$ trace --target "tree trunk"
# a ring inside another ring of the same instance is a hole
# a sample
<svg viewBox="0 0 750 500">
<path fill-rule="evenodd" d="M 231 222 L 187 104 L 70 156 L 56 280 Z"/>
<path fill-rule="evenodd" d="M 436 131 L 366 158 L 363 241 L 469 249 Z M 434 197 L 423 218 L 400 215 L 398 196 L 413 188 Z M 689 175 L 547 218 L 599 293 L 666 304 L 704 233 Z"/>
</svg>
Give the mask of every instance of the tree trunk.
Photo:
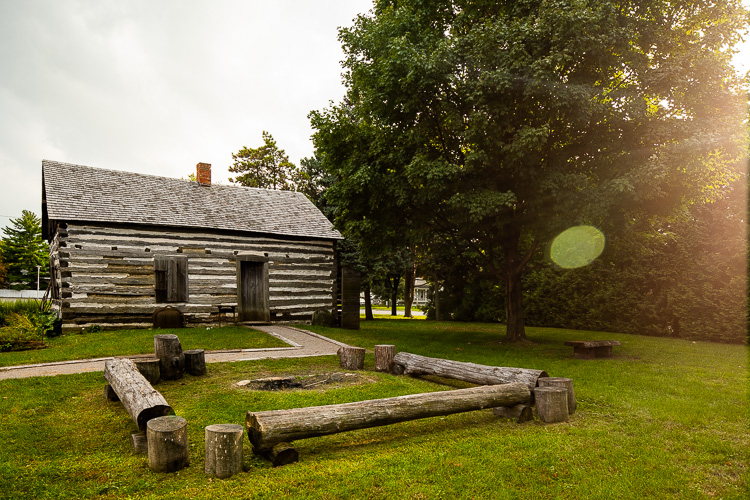
<svg viewBox="0 0 750 500">
<path fill-rule="evenodd" d="M 154 418 L 169 415 L 174 413 L 172 409 L 161 394 L 153 388 L 149 382 L 140 373 L 132 360 L 124 358 L 118 358 L 105 361 L 104 377 L 117 394 L 126 410 L 142 431 L 146 430 L 147 422 Z"/>
<path fill-rule="evenodd" d="M 440 288 L 439 281 L 437 277 L 435 277 L 434 285 L 433 286 L 434 290 L 433 295 L 434 300 L 435 312 L 435 321 L 441 321 L 440 308 L 439 290 Z"/>
<path fill-rule="evenodd" d="M 391 316 L 397 316 L 397 309 L 398 295 L 400 279 L 400 275 L 393 275 L 387 279 L 388 285 L 391 291 Z"/>
<path fill-rule="evenodd" d="M 523 309 L 522 272 L 532 256 L 536 248 L 536 241 L 522 257 L 519 252 L 520 232 L 510 228 L 502 245 L 504 259 L 503 274 L 505 285 L 506 329 L 506 341 L 515 342 L 526 339 Z"/>
<path fill-rule="evenodd" d="M 432 358 L 404 352 L 398 352 L 394 358 L 394 364 L 403 367 L 405 375 L 432 375 L 459 380 L 481 385 L 492 385 L 519 382 L 523 383 L 532 391 L 537 385 L 538 379 L 549 375 L 543 370 L 507 367 L 496 367 L 436 358 Z"/>
<path fill-rule="evenodd" d="M 373 320 L 374 318 L 373 314 L 372 307 L 371 286 L 369 278 L 366 283 L 364 292 L 365 294 L 365 320 Z"/>
<path fill-rule="evenodd" d="M 530 392 L 527 386 L 521 383 L 514 383 L 420 394 L 334 405 L 247 413 L 246 422 L 249 438 L 256 453 L 265 453 L 278 443 L 332 434 L 352 430 L 391 424 L 411 420 L 502 406 L 511 406 L 529 401 Z"/>
<path fill-rule="evenodd" d="M 412 318 L 412 307 L 414 299 L 414 288 L 416 273 L 416 265 L 414 261 L 407 266 L 405 271 L 404 288 L 404 298 L 405 312 L 404 316 L 408 318 Z"/>
</svg>

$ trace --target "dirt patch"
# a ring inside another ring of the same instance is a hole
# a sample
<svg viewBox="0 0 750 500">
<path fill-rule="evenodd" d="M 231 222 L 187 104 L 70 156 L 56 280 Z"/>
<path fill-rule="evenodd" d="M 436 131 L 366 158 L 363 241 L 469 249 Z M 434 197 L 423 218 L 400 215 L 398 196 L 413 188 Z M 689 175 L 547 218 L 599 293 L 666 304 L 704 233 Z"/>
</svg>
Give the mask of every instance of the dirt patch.
<svg viewBox="0 0 750 500">
<path fill-rule="evenodd" d="M 275 391 L 297 389 L 305 390 L 323 387 L 356 385 L 358 384 L 375 382 L 374 380 L 359 374 L 343 372 L 333 372 L 335 373 L 313 374 L 290 376 L 284 376 L 268 377 L 251 380 L 244 380 L 237 382 L 236 386 L 248 388 L 252 390 Z"/>
</svg>

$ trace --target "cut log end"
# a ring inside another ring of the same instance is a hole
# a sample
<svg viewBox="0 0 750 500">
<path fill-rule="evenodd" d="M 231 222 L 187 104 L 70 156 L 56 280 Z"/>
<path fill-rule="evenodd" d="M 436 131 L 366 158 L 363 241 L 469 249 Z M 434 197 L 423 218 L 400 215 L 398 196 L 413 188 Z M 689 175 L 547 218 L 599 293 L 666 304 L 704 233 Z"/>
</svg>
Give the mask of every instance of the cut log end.
<svg viewBox="0 0 750 500">
<path fill-rule="evenodd" d="M 337 352 L 340 362 L 340 366 L 345 369 L 352 370 L 360 370 L 364 368 L 365 350 L 366 349 L 352 346 L 342 346 Z"/>
<path fill-rule="evenodd" d="M 140 429 L 146 430 L 148 422 L 153 419 L 166 416 L 174 415 L 174 411 L 170 405 L 157 405 L 145 409 L 140 412 L 137 417 L 137 424 Z"/>
</svg>

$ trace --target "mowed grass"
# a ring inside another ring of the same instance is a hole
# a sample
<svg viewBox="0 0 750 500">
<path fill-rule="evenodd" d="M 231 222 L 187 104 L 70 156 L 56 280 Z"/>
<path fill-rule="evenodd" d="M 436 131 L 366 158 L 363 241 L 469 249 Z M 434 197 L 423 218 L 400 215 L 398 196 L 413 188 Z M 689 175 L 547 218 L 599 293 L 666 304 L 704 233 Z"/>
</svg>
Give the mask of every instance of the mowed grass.
<svg viewBox="0 0 750 500">
<path fill-rule="evenodd" d="M 203 427 L 217 423 L 243 423 L 246 411 L 312 406 L 451 389 L 451 383 L 375 373 L 372 355 L 367 355 L 363 380 L 354 385 L 303 391 L 258 392 L 236 387 L 236 381 L 265 376 L 340 371 L 336 357 L 326 357 L 213 364 L 205 377 L 190 377 L 156 386 L 179 414 L 187 419 L 192 464 L 174 475 L 149 472 L 146 457 L 131 454 L 128 434 L 137 428 L 120 404 L 103 398 L 101 373 L 0 381 L 0 498 L 496 498 L 500 499 L 587 498 L 747 498 L 749 456 L 747 346 L 701 343 L 609 333 L 529 328 L 529 344 L 509 345 L 503 341 L 501 326 L 380 319 L 363 323 L 360 331 L 314 328 L 316 332 L 368 349 L 378 344 L 395 344 L 398 350 L 485 364 L 545 369 L 552 376 L 573 377 L 579 407 L 568 423 L 546 425 L 537 420 L 521 425 L 494 417 L 489 410 L 420 420 L 298 441 L 300 463 L 277 468 L 253 454 L 245 438 L 245 472 L 225 481 L 203 475 Z M 588 338 L 610 339 L 623 341 L 612 359 L 576 360 L 563 341 Z"/>
<path fill-rule="evenodd" d="M 48 345 L 45 349 L 0 353 L 0 366 L 9 366 L 70 360 L 153 353 L 154 349 L 154 336 L 158 334 L 176 334 L 180 339 L 183 349 L 203 349 L 207 350 L 288 347 L 284 342 L 272 336 L 241 326 L 227 326 L 218 328 L 148 329 L 105 331 L 67 335 L 45 339 Z"/>
</svg>

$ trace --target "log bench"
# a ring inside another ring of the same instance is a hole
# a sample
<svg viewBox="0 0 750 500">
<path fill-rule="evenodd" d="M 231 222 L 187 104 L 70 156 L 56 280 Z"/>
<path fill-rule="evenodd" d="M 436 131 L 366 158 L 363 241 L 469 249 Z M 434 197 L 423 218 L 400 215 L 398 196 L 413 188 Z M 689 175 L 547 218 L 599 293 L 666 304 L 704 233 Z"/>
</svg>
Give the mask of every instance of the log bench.
<svg viewBox="0 0 750 500">
<path fill-rule="evenodd" d="M 461 389 L 323 406 L 255 412 L 248 412 L 246 416 L 247 433 L 255 453 L 261 455 L 268 454 L 276 445 L 302 439 L 391 424 L 412 420 L 503 406 L 512 406 L 529 402 L 532 396 L 526 383 L 516 382 L 507 384 L 476 387 Z"/>
<path fill-rule="evenodd" d="M 604 340 L 597 340 L 595 341 L 566 341 L 564 345 L 574 347 L 574 354 L 575 358 L 580 359 L 611 358 L 613 354 L 612 347 L 621 345 L 620 341 Z"/>
</svg>

